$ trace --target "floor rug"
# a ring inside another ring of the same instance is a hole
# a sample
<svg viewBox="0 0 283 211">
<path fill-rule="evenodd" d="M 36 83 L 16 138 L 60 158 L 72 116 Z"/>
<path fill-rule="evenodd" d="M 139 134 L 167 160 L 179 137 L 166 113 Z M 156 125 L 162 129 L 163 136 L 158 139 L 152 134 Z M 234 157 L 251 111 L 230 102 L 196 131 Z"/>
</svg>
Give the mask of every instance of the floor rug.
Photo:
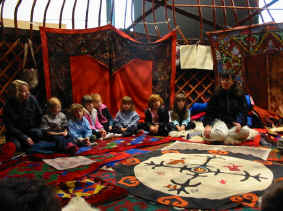
<svg viewBox="0 0 283 211">
<path fill-rule="evenodd" d="M 111 139 L 109 140 L 99 140 L 97 145 L 93 146 L 85 147 L 84 148 L 83 152 L 75 154 L 78 155 L 90 155 L 103 154 L 109 152 L 119 152 L 131 149 L 148 146 L 153 146 L 165 143 L 171 142 L 177 140 L 171 137 L 157 137 L 145 135 L 141 135 L 139 136 L 123 137 Z M 57 153 L 47 154 L 40 153 L 36 153 L 30 156 L 34 157 L 32 158 L 43 159 L 47 159 L 59 157 L 66 157 L 70 155 L 66 154 L 61 154 Z"/>
<path fill-rule="evenodd" d="M 17 164 L 17 165 L 8 168 L 0 172 L 0 178 L 11 177 L 21 177 L 36 178 L 40 178 L 44 179 L 47 183 L 52 184 L 56 184 L 62 182 L 78 179 L 90 173 L 99 169 L 103 165 L 107 163 L 112 161 L 124 159 L 129 157 L 129 154 L 121 152 L 117 153 L 109 153 L 102 155 L 94 155 L 87 157 L 95 162 L 91 164 L 66 170 L 57 170 L 51 166 L 50 166 L 42 161 L 35 161 L 27 160 Z"/>
<path fill-rule="evenodd" d="M 128 192 L 124 189 L 118 186 L 105 181 L 99 178 L 90 176 L 85 176 L 78 180 L 73 180 L 60 183 L 56 185 L 56 191 L 57 195 L 63 206 L 67 204 L 73 197 L 83 197 L 88 203 L 92 205 L 96 205 L 117 200 L 127 196 Z"/>
<path fill-rule="evenodd" d="M 238 146 L 218 145 L 212 145 L 193 143 L 189 143 L 177 141 L 177 142 L 171 144 L 166 147 L 165 147 L 161 150 L 174 150 L 172 149 L 182 150 L 191 149 L 191 150 L 195 149 L 202 150 L 210 150 L 227 151 L 236 153 L 240 153 L 248 155 L 251 155 L 262 159 L 265 160 L 268 158 L 269 154 L 272 150 L 268 148 L 243 146 Z"/>
<path fill-rule="evenodd" d="M 127 189 L 130 193 L 148 200 L 152 200 L 161 204 L 166 205 L 185 208 L 192 208 L 205 209 L 214 208 L 218 210 L 227 209 L 235 207 L 258 207 L 258 199 L 267 188 L 276 180 L 283 176 L 283 170 L 280 164 L 263 160 L 253 156 L 239 153 L 233 153 L 228 151 L 208 150 L 159 150 L 136 156 L 130 163 L 125 162 L 113 167 L 116 172 L 116 176 L 117 184 Z"/>
</svg>

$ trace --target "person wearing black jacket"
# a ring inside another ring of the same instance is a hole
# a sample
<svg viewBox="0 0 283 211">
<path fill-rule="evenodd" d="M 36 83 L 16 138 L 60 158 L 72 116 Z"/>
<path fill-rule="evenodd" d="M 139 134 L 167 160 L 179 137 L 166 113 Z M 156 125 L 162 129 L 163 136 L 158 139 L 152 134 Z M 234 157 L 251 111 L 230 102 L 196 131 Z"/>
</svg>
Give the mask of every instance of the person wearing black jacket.
<svg viewBox="0 0 283 211">
<path fill-rule="evenodd" d="M 29 85 L 27 82 L 19 80 L 14 80 L 8 90 L 8 99 L 4 107 L 3 114 L 3 118 L 6 129 L 6 141 L 12 141 L 16 146 L 17 150 L 33 145 L 36 142 L 40 141 L 43 135 L 41 129 L 39 128 L 42 114 L 42 111 L 40 107 L 38 102 L 34 96 L 30 94 L 29 89 Z"/>
<path fill-rule="evenodd" d="M 162 136 L 167 136 L 168 134 L 168 129 L 169 117 L 168 110 L 165 108 L 163 99 L 157 94 L 152 94 L 149 99 L 148 106 L 148 107 L 145 111 L 145 115 L 144 130 L 149 131 L 149 134 L 153 135 Z"/>
<path fill-rule="evenodd" d="M 235 80 L 235 75 L 232 73 L 222 73 L 220 77 L 220 86 L 215 92 L 208 103 L 206 114 L 203 121 L 205 129 L 203 134 L 204 138 L 208 141 L 222 141 L 226 144 L 237 144 L 244 140 L 250 135 L 251 129 L 246 125 L 247 117 L 249 110 L 245 97 L 243 90 L 238 86 Z"/>
</svg>

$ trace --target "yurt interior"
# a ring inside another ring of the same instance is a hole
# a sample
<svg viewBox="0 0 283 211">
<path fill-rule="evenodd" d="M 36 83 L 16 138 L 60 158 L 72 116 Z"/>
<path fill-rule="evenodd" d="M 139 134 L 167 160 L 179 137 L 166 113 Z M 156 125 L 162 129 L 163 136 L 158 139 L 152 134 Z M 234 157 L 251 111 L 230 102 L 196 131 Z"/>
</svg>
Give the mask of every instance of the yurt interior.
<svg viewBox="0 0 283 211">
<path fill-rule="evenodd" d="M 146 210 L 156 211 L 173 210 L 269 211 L 282 209 L 280 204 L 283 192 L 283 67 L 283 0 L 0 0 L 0 210 L 42 211 L 127 210 L 135 211 Z"/>
</svg>

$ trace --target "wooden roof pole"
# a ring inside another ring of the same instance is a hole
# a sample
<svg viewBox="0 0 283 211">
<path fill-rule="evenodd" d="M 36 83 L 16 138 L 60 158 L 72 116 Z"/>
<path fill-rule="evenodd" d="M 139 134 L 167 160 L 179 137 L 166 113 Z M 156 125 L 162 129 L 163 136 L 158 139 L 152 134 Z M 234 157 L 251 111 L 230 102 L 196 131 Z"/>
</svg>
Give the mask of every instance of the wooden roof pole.
<svg viewBox="0 0 283 211">
<path fill-rule="evenodd" d="M 100 0 L 99 12 L 98 23 L 99 28 L 101 25 L 101 18 L 102 4 L 102 0 Z"/>
<path fill-rule="evenodd" d="M 167 1 L 168 0 L 164 0 L 165 8 L 164 6 L 165 12 L 165 17 L 168 22 L 168 30 L 171 31 L 171 27 L 169 21 L 168 14 Z"/>
<path fill-rule="evenodd" d="M 144 26 L 144 29 L 146 33 L 147 40 L 150 41 L 150 39 L 148 34 L 149 34 L 147 26 L 145 22 L 145 15 L 144 17 L 145 5 L 146 1 L 144 0 L 143 1 L 142 13 L 143 12 L 142 18 Z"/>
<path fill-rule="evenodd" d="M 65 1 L 67 0 L 63 0 L 63 1 L 60 12 L 59 25 L 60 30 L 62 26 L 62 17 L 65 4 Z"/>
<path fill-rule="evenodd" d="M 200 40 L 203 40 L 203 20 L 201 7 L 198 8 L 199 15 L 200 21 L 199 19 L 200 25 Z M 197 0 L 197 3 L 200 4 L 200 0 Z"/>
<path fill-rule="evenodd" d="M 14 24 L 16 30 L 18 28 L 17 19 L 17 15 L 18 9 L 22 1 L 23 0 L 18 0 L 18 1 L 15 8 L 14 15 Z"/>
<path fill-rule="evenodd" d="M 1 6 L 1 31 L 3 31 L 4 27 L 3 15 L 3 11 L 5 0 L 1 0 L 2 5 Z"/>
<path fill-rule="evenodd" d="M 85 25 L 85 29 L 89 28 L 88 27 L 88 19 L 89 5 L 89 0 L 87 0 L 87 4 L 86 13 Z"/>
<path fill-rule="evenodd" d="M 221 0 L 222 6 L 224 7 L 222 7 L 224 19 L 224 25 L 227 26 L 228 25 L 227 22 L 227 12 L 225 2 L 224 0 Z"/>
<path fill-rule="evenodd" d="M 75 13 L 77 2 L 77 0 L 75 0 L 74 3 L 72 11 L 72 29 L 75 29 Z"/>
<path fill-rule="evenodd" d="M 266 9 L 272 21 L 272 22 L 276 22 L 275 21 L 268 7 L 266 8 L 268 9 Z M 265 7 L 267 5 L 266 2 L 266 0 L 264 0 Z"/>
<path fill-rule="evenodd" d="M 115 0 L 112 0 L 112 3 L 111 14 L 110 18 L 111 16 L 111 25 L 113 25 L 113 18 L 114 12 Z"/>
<path fill-rule="evenodd" d="M 199 17 L 197 15 L 193 14 L 181 9 L 176 7 L 177 4 L 175 4 L 175 10 L 176 12 L 185 16 L 193 19 L 199 21 Z M 217 29 L 224 29 L 224 26 L 222 26 L 216 23 L 213 23 L 213 21 L 203 18 L 203 23 L 207 24 L 211 26 L 214 26 L 214 24 L 216 25 Z M 161 6 L 166 6 L 167 8 L 172 10 L 172 5 L 169 4 L 165 5 L 164 4 L 163 2 L 159 2 L 157 3 L 161 5 Z M 212 7 L 214 6 L 209 5 Z"/>
<path fill-rule="evenodd" d="M 33 20 L 34 10 L 37 0 L 34 0 L 32 5 L 30 17 L 30 38 L 32 38 L 33 23 Z"/>
<path fill-rule="evenodd" d="M 237 24 L 239 20 L 237 12 L 237 9 L 235 8 L 232 8 L 232 11 L 236 22 Z M 234 0 L 230 0 L 231 3 L 233 7 L 235 7 L 235 5 Z"/>
<path fill-rule="evenodd" d="M 255 11 L 250 15 L 248 17 L 244 18 L 241 20 L 240 20 L 238 24 L 234 25 L 235 26 L 243 25 L 245 22 L 249 20 L 256 15 L 260 13 L 261 13 L 261 11 L 269 7 L 275 3 L 279 1 L 280 0 L 274 0 L 272 1 L 263 7 Z"/>
<path fill-rule="evenodd" d="M 216 6 L 215 8 L 216 5 L 215 0 L 212 0 L 213 6 L 213 11 L 212 9 L 213 15 L 213 24 L 215 31 L 217 29 L 216 24 L 217 20 L 216 22 Z"/>
<path fill-rule="evenodd" d="M 249 0 L 246 0 L 247 4 L 247 6 L 248 8 L 250 7 L 250 3 Z M 249 9 L 248 9 L 248 11 L 250 17 L 251 14 L 251 10 Z M 252 24 L 252 20 L 250 18 L 249 22 L 250 20 L 250 26 Z"/>
<path fill-rule="evenodd" d="M 126 22 L 127 12 L 127 8 L 128 0 L 126 0 L 125 10 L 124 17 L 124 30 L 126 27 Z"/>
<path fill-rule="evenodd" d="M 48 8 L 50 4 L 50 1 L 52 0 L 48 0 L 48 1 L 45 8 L 44 13 L 43 23 L 43 27 L 45 27 L 46 21 L 46 17 Z"/>
<path fill-rule="evenodd" d="M 143 17 L 147 17 L 150 13 L 151 15 L 152 9 L 150 9 L 144 13 L 142 14 L 144 15 L 139 16 L 134 22 L 134 23 L 129 26 L 126 30 L 130 30 L 132 28 L 138 23 L 143 20 Z M 155 10 L 156 9 L 161 6 L 163 6 L 159 4 L 155 4 L 153 9 Z"/>
<path fill-rule="evenodd" d="M 152 8 L 151 6 L 152 10 L 153 18 L 154 23 L 156 23 L 157 22 L 155 12 L 154 8 L 153 10 L 155 3 L 154 4 L 155 0 L 152 0 Z M 160 33 L 159 28 L 157 24 L 155 24 L 154 27 L 155 30 L 158 37 L 160 38 Z"/>
<path fill-rule="evenodd" d="M 134 37 L 136 37 L 135 26 L 136 25 L 133 25 L 134 20 L 133 22 L 134 19 L 133 17 L 134 11 L 134 7 L 135 3 L 134 5 L 135 1 L 134 3 L 135 0 L 132 0 L 131 5 L 131 24 L 133 27 L 133 33 Z"/>
</svg>

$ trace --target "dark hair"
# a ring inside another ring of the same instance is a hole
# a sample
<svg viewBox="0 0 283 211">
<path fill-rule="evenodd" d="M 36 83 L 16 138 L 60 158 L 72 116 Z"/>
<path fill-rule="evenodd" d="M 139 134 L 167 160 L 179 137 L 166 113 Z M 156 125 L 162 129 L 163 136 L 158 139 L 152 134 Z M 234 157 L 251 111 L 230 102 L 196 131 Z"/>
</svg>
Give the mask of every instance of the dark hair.
<svg viewBox="0 0 283 211">
<path fill-rule="evenodd" d="M 220 80 L 221 78 L 225 79 L 229 79 L 230 77 L 234 82 L 236 78 L 236 75 L 234 71 L 222 71 L 224 72 L 220 72 L 219 76 Z"/>
<path fill-rule="evenodd" d="M 187 109 L 187 100 L 186 96 L 182 93 L 176 95 L 174 104 L 173 111 L 171 117 L 172 115 L 172 120 L 180 120 L 181 116 L 179 115 L 183 115 L 181 114 L 185 113 L 184 118 L 185 119 L 187 119 L 188 115 L 189 115 Z M 177 103 L 181 101 L 184 101 L 185 103 L 184 108 L 180 111 L 177 104 L 179 104 Z"/>
<path fill-rule="evenodd" d="M 282 205 L 283 193 L 283 181 L 281 181 L 271 185 L 265 192 L 262 197 L 261 208 L 262 211 L 277 211 L 281 210 Z"/>
<path fill-rule="evenodd" d="M 93 100 L 92 96 L 88 95 L 84 95 L 82 98 L 81 102 L 83 106 L 87 106 L 85 105 L 89 104 L 93 102 Z"/>
<path fill-rule="evenodd" d="M 6 178 L 0 180 L 0 210 L 15 211 L 61 211 L 61 207 L 56 195 L 55 191 L 52 186 L 47 185 L 43 180 L 26 178 Z"/>
</svg>

